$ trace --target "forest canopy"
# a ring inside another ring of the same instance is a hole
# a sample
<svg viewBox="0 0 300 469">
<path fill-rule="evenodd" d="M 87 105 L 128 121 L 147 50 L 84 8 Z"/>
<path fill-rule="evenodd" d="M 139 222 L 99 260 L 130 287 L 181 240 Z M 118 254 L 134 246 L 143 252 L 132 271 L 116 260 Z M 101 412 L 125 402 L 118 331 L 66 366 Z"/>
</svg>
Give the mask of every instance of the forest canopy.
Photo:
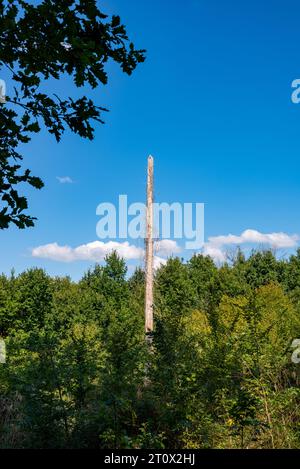
<svg viewBox="0 0 300 469">
<path fill-rule="evenodd" d="M 42 269 L 30 269 L 19 275 L 0 276 L 0 337 L 5 341 L 7 353 L 6 363 L 0 365 L 0 448 L 223 448 L 296 448 L 300 446 L 300 409 L 299 366 L 291 361 L 293 340 L 300 337 L 300 250 L 287 260 L 277 259 L 271 251 L 254 252 L 248 259 L 239 251 L 230 265 L 216 266 L 209 257 L 195 255 L 187 263 L 173 257 L 155 273 L 155 329 L 152 349 L 146 346 L 144 332 L 144 273 L 140 268 L 128 278 L 125 262 L 114 253 L 107 257 L 105 265 L 92 268 L 77 283 L 68 278 L 52 278 Z"/>
</svg>

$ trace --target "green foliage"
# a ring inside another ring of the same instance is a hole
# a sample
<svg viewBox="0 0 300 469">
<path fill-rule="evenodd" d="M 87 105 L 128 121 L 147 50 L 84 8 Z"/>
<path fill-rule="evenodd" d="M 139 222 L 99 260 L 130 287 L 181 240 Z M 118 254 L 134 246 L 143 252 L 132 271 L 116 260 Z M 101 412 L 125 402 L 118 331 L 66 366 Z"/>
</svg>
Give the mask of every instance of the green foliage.
<svg viewBox="0 0 300 469">
<path fill-rule="evenodd" d="M 288 260 L 277 260 L 271 252 L 253 253 L 247 260 L 239 252 L 231 264 L 217 268 L 209 258 L 195 256 L 186 264 L 175 257 L 157 271 L 155 278 L 155 329 L 152 346 L 147 345 L 144 336 L 144 272 L 139 269 L 128 279 L 125 262 L 114 253 L 107 257 L 105 265 L 95 267 L 87 272 L 79 283 L 74 283 L 68 278 L 50 278 L 42 269 L 31 269 L 17 276 L 0 276 L 0 336 L 5 339 L 8 363 L 0 365 L 0 447 L 5 448 L 237 448 L 300 448 L 300 366 L 291 362 L 291 342 L 300 336 L 299 283 L 299 253 Z"/>
<path fill-rule="evenodd" d="M 67 128 L 81 137 L 92 140 L 94 134 L 93 121 L 103 123 L 102 114 L 108 110 L 95 104 L 93 100 L 85 96 L 76 99 L 46 93 L 44 86 L 46 81 L 69 79 L 76 89 L 85 85 L 95 88 L 108 83 L 107 63 L 112 60 L 119 65 L 124 73 L 130 75 L 139 63 L 145 61 L 144 50 L 136 50 L 118 16 L 114 15 L 110 17 L 98 9 L 96 0 L 43 0 L 38 3 L 21 0 L 0 0 L 0 71 L 4 69 L 9 76 L 9 94 L 4 105 L 0 103 L 0 229 L 8 228 L 12 222 L 19 228 L 33 226 L 35 218 L 23 212 L 28 208 L 27 198 L 18 193 L 20 183 L 26 183 L 39 190 L 44 186 L 40 178 L 32 176 L 29 169 L 23 171 L 21 167 L 22 157 L 18 150 L 19 145 L 28 143 L 34 133 L 38 133 L 43 126 L 59 141 Z"/>
</svg>

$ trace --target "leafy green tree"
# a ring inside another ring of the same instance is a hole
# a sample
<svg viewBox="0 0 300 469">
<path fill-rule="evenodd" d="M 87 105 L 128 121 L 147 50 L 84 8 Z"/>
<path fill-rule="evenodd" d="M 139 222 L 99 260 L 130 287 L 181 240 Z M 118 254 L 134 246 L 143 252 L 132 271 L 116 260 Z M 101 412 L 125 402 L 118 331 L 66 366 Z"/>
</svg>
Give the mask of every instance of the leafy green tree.
<svg viewBox="0 0 300 469">
<path fill-rule="evenodd" d="M 249 285 L 254 288 L 274 282 L 278 281 L 278 264 L 274 255 L 272 251 L 268 250 L 262 251 L 254 252 L 247 261 L 245 275 L 246 280 Z"/>
<path fill-rule="evenodd" d="M 195 291 L 197 307 L 200 309 L 207 309 L 211 303 L 212 299 L 213 290 L 213 285 L 214 279 L 217 274 L 218 270 L 213 261 L 209 256 L 198 255 L 194 255 L 189 261 L 187 266 L 189 271 L 190 278 Z"/>
<path fill-rule="evenodd" d="M 0 36 L 1 40 L 0 63 L 0 71 L 5 69 L 8 77 L 8 96 L 5 104 L 0 103 L 0 190 L 1 202 L 0 213 L 0 229 L 7 228 L 12 223 L 21 228 L 33 226 L 35 218 L 25 213 L 28 205 L 26 197 L 19 193 L 20 183 L 26 183 L 38 189 L 44 186 L 40 178 L 32 176 L 29 169 L 22 170 L 22 156 L 19 152 L 19 145 L 28 143 L 34 133 L 38 133 L 43 125 L 59 141 L 66 129 L 91 140 L 94 132 L 92 121 L 103 123 L 102 114 L 107 110 L 96 104 L 84 94 L 81 98 L 63 97 L 45 92 L 44 85 L 46 81 L 51 85 L 54 80 L 68 79 L 77 88 L 86 85 L 95 88 L 108 83 L 107 63 L 111 60 L 119 64 L 123 72 L 130 75 L 139 63 L 144 61 L 144 50 L 136 50 L 118 16 L 114 15 L 110 17 L 98 9 L 96 0 L 44 0 L 37 3 L 21 0 L 0 0 Z"/>
<path fill-rule="evenodd" d="M 159 418 L 168 442 L 172 447 L 176 447 L 176 441 L 183 428 L 185 420 L 187 407 L 187 395 L 188 383 L 187 378 L 191 376 L 193 372 L 192 348 L 186 339 L 185 330 L 186 319 L 190 314 L 192 309 L 196 304 L 196 299 L 189 273 L 187 266 L 182 263 L 179 258 L 168 259 L 167 264 L 160 269 L 156 276 L 155 282 L 156 288 L 155 306 L 154 310 L 156 326 L 154 337 L 155 356 L 154 356 L 152 384 Z M 194 386 L 194 382 L 190 380 L 190 384 Z"/>
<path fill-rule="evenodd" d="M 47 323 L 52 312 L 53 300 L 53 292 L 50 277 L 41 269 L 29 269 L 29 270 L 21 274 L 16 280 L 14 284 L 14 297 L 18 305 L 18 308 L 16 312 L 14 326 L 15 330 L 20 328 L 27 331 L 31 331 L 35 329 L 42 329 Z"/>
<path fill-rule="evenodd" d="M 216 268 L 210 259 L 195 256 L 187 264 L 175 258 L 157 271 L 155 277 L 155 332 L 151 348 L 146 345 L 144 330 L 144 273 L 139 268 L 128 280 L 125 262 L 112 252 L 103 265 L 94 267 L 77 283 L 67 278 L 50 278 L 42 269 L 31 269 L 17 276 L 0 276 L 0 332 L 7 349 L 7 363 L 0 365 L 0 448 L 7 448 L 241 448 L 298 448 L 300 444 L 300 374 L 298 365 L 291 361 L 291 343 L 300 333 L 299 306 L 297 296 L 297 255 L 283 261 L 269 254 L 256 253 L 247 259 L 239 253 L 229 265 Z M 287 272 L 295 277 L 288 279 Z"/>
</svg>

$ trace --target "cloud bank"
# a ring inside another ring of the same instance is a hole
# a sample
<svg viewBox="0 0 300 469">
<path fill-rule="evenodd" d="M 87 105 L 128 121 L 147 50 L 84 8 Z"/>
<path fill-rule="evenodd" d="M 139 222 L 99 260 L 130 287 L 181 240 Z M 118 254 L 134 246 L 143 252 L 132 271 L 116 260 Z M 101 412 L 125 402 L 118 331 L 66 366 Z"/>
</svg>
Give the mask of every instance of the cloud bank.
<svg viewBox="0 0 300 469">
<path fill-rule="evenodd" d="M 108 254 L 115 250 L 124 260 L 142 260 L 145 256 L 145 250 L 132 244 L 127 241 L 123 242 L 111 241 L 105 242 L 97 240 L 89 243 L 80 245 L 74 248 L 67 245 L 62 246 L 55 242 L 39 246 L 32 249 L 32 257 L 46 259 L 62 262 L 86 261 L 93 262 L 102 262 Z M 268 246 L 275 249 L 288 248 L 286 249 L 295 248 L 299 239 L 299 235 L 289 235 L 283 232 L 267 233 L 262 233 L 256 230 L 251 229 L 247 229 L 239 235 L 232 234 L 209 237 L 202 250 L 203 255 L 209 256 L 216 262 L 221 263 L 225 262 L 227 257 L 226 252 L 230 246 L 254 245 L 256 244 Z M 168 257 L 178 254 L 181 250 L 176 241 L 167 239 L 155 242 L 154 248 L 154 268 L 156 269 L 165 264 Z"/>
<path fill-rule="evenodd" d="M 281 232 L 265 234 L 253 229 L 246 229 L 240 236 L 231 234 L 212 237 L 208 237 L 208 242 L 204 244 L 203 254 L 211 256 L 216 262 L 224 262 L 226 259 L 226 246 L 249 244 L 263 244 L 275 249 L 288 248 L 293 248 L 297 246 L 297 242 L 299 239 L 299 235 L 291 235 Z"/>
<path fill-rule="evenodd" d="M 143 256 L 144 250 L 128 243 L 127 241 L 122 243 L 111 241 L 105 243 L 101 241 L 96 241 L 89 243 L 73 248 L 67 245 L 63 246 L 58 245 L 56 242 L 36 247 L 32 251 L 32 257 L 41 258 L 64 262 L 81 261 L 79 260 L 99 262 L 103 261 L 108 254 L 115 250 L 118 254 L 126 260 L 137 259 Z"/>
<path fill-rule="evenodd" d="M 121 242 L 111 241 L 105 242 L 99 241 L 95 241 L 73 248 L 67 245 L 62 246 L 55 242 L 43 245 L 33 248 L 31 253 L 33 257 L 52 260 L 62 262 L 84 261 L 99 262 L 103 261 L 107 255 L 113 251 L 116 251 L 120 256 L 126 260 L 139 260 L 144 258 L 145 254 L 144 249 L 137 247 L 126 242 Z M 164 258 L 180 251 L 180 249 L 176 242 L 171 240 L 162 240 L 155 243 L 154 269 L 166 263 L 166 259 Z"/>
</svg>

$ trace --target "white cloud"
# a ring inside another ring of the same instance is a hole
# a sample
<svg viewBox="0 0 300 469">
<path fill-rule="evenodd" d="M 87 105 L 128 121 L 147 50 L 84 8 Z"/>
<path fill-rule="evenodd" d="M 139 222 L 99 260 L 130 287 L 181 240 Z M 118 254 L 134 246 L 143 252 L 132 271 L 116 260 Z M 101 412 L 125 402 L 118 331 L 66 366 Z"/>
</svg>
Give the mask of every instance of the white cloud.
<svg viewBox="0 0 300 469">
<path fill-rule="evenodd" d="M 73 256 L 72 253 L 72 249 L 68 246 L 60 246 L 56 243 L 52 243 L 36 247 L 36 248 L 32 249 L 32 257 L 44 258 L 59 261 L 67 262 L 71 261 Z"/>
<path fill-rule="evenodd" d="M 179 253 L 181 250 L 176 241 L 168 239 L 164 239 L 156 242 L 155 243 L 155 252 L 156 252 L 158 256 L 167 257 L 173 254 Z"/>
<path fill-rule="evenodd" d="M 225 245 L 239 244 L 252 243 L 256 243 L 267 244 L 275 248 L 284 248 L 295 247 L 299 238 L 297 235 L 289 235 L 282 232 L 266 234 L 261 233 L 258 231 L 250 229 L 246 229 L 240 236 L 233 235 L 231 234 L 224 236 L 209 237 L 209 243 L 220 246 Z"/>
<path fill-rule="evenodd" d="M 36 247 L 37 248 L 32 249 L 32 256 L 34 257 L 54 260 L 64 262 L 71 262 L 79 260 L 98 262 L 103 261 L 107 254 L 108 254 L 115 250 L 120 256 L 126 260 L 137 259 L 141 258 L 144 254 L 144 250 L 126 242 L 121 243 L 112 241 L 105 243 L 101 241 L 96 241 L 81 245 L 75 248 L 71 248 L 70 246 L 59 246 L 56 242 Z"/>
<path fill-rule="evenodd" d="M 221 248 L 213 245 L 209 243 L 205 243 L 203 250 L 203 254 L 206 256 L 210 256 L 211 258 L 217 262 L 224 262 L 226 259 L 226 255 L 222 250 Z"/>
<path fill-rule="evenodd" d="M 297 246 L 297 242 L 299 239 L 299 235 L 291 235 L 281 232 L 265 234 L 258 231 L 257 230 L 247 229 L 240 235 L 231 235 L 233 234 L 210 237 L 208 238 L 208 242 L 204 246 L 203 251 L 204 255 L 208 255 L 218 262 L 224 262 L 226 258 L 226 254 L 224 250 L 224 247 L 232 245 L 253 244 L 264 244 L 276 249 L 285 248 L 292 248 Z"/>
<path fill-rule="evenodd" d="M 61 176 L 63 177 L 57 176 L 56 178 L 60 183 L 65 184 L 70 184 L 74 183 L 74 182 L 70 176 Z"/>
<path fill-rule="evenodd" d="M 121 242 L 113 241 L 103 242 L 98 240 L 90 243 L 80 245 L 74 248 L 67 245 L 62 246 L 55 242 L 43 245 L 33 248 L 31 253 L 33 257 L 37 258 L 48 259 L 61 262 L 87 261 L 94 262 L 102 262 L 108 254 L 115 250 L 120 256 L 126 260 L 139 260 L 144 262 L 145 250 L 139 247 L 129 244 L 129 242 Z M 169 240 L 162 240 L 156 243 L 156 254 L 154 257 L 154 268 L 155 270 L 166 264 L 167 260 L 166 257 L 181 250 L 175 241 Z"/>
<path fill-rule="evenodd" d="M 154 270 L 156 270 L 167 263 L 167 259 L 161 258 L 163 257 L 155 256 L 154 255 L 154 259 L 153 266 Z"/>
</svg>

